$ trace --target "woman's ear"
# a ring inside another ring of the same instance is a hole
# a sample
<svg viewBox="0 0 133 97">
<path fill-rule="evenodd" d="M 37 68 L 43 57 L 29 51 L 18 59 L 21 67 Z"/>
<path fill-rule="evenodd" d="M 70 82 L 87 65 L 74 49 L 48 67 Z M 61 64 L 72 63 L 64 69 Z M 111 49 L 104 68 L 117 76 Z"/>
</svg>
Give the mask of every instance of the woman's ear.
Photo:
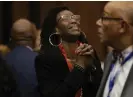
<svg viewBox="0 0 133 97">
<path fill-rule="evenodd" d="M 57 34 L 61 34 L 59 32 L 59 29 L 56 27 L 55 29 Z"/>
</svg>

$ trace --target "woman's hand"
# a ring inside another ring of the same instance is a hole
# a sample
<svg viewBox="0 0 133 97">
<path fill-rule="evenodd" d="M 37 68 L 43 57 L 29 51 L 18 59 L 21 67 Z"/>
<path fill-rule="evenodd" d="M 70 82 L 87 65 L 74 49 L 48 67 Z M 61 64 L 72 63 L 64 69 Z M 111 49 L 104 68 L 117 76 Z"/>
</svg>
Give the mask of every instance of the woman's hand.
<svg viewBox="0 0 133 97">
<path fill-rule="evenodd" d="M 80 44 L 80 45 L 75 51 L 75 52 L 77 56 L 77 58 L 75 64 L 76 64 L 80 66 L 85 69 L 89 64 L 89 61 L 92 61 L 94 56 L 94 51 L 91 45 L 86 44 L 84 43 L 85 44 Z"/>
</svg>

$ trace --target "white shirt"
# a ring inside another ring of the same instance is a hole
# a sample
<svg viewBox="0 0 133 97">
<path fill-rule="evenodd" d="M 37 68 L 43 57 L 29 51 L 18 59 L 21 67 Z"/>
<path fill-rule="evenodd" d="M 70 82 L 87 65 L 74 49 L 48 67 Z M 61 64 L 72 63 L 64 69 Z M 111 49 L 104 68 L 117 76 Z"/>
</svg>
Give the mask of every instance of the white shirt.
<svg viewBox="0 0 133 97">
<path fill-rule="evenodd" d="M 25 46 L 32 51 L 34 50 L 29 46 Z"/>
<path fill-rule="evenodd" d="M 101 67 L 103 71 L 104 69 L 104 62 L 101 61 Z"/>
<path fill-rule="evenodd" d="M 120 72 L 116 78 L 114 84 L 114 85 L 110 94 L 110 97 L 121 97 L 121 94 L 126 81 L 130 70 L 133 64 L 133 57 L 131 58 L 124 64 L 123 65 L 122 67 L 119 60 L 116 61 L 116 62 L 112 71 L 113 72 L 110 72 L 109 76 L 104 89 L 103 96 L 103 97 L 107 97 L 108 95 L 109 89 L 109 85 L 110 77 L 115 75 L 118 70 L 120 70 Z M 125 59 L 133 50 L 133 46 L 129 46 L 128 48 L 123 51 L 122 50 L 122 54 L 124 58 Z"/>
</svg>

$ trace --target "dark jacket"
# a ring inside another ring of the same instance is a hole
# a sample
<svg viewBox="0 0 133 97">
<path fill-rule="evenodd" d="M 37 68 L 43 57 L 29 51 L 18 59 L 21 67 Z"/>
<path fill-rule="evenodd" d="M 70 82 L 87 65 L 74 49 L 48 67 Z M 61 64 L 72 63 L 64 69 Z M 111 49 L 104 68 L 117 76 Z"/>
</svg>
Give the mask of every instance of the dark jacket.
<svg viewBox="0 0 133 97">
<path fill-rule="evenodd" d="M 20 91 L 20 96 L 23 97 L 40 97 L 38 96 L 39 94 L 37 88 L 37 82 L 35 70 L 34 65 L 35 58 L 37 55 L 38 54 L 34 52 L 28 48 L 24 46 L 17 46 L 6 56 L 6 60 L 11 67 L 18 85 L 18 91 Z"/>
<path fill-rule="evenodd" d="M 70 72 L 68 68 L 67 64 L 64 57 L 58 47 L 54 47 L 50 46 L 52 47 L 45 48 L 45 50 L 36 57 L 35 65 L 38 81 L 41 97 L 75 97 L 76 92 L 82 87 L 83 91 L 83 97 L 95 97 L 100 84 L 101 79 L 102 75 L 102 71 L 99 59 L 96 57 L 93 61 L 88 63 L 90 66 L 86 72 L 82 72 L 76 68 L 75 68 Z M 96 70 L 92 70 L 95 69 L 92 67 L 96 67 Z"/>
<path fill-rule="evenodd" d="M 10 69 L 9 65 L 7 65 L 5 61 L 0 57 L 0 97 L 19 97 L 19 91 L 18 93 L 17 88 L 16 81 L 14 79 L 13 75 L 11 71 L 11 67 Z"/>
</svg>

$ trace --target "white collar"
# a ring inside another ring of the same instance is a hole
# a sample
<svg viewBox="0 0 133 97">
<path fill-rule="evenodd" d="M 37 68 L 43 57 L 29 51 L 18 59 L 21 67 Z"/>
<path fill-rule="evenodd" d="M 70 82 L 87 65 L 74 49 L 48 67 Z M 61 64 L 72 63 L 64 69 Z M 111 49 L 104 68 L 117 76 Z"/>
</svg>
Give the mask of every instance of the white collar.
<svg viewBox="0 0 133 97">
<path fill-rule="evenodd" d="M 125 59 L 133 50 L 133 45 L 130 45 L 129 47 L 122 51 L 122 54 Z"/>
<path fill-rule="evenodd" d="M 25 46 L 32 51 L 34 50 L 29 46 Z"/>
</svg>

